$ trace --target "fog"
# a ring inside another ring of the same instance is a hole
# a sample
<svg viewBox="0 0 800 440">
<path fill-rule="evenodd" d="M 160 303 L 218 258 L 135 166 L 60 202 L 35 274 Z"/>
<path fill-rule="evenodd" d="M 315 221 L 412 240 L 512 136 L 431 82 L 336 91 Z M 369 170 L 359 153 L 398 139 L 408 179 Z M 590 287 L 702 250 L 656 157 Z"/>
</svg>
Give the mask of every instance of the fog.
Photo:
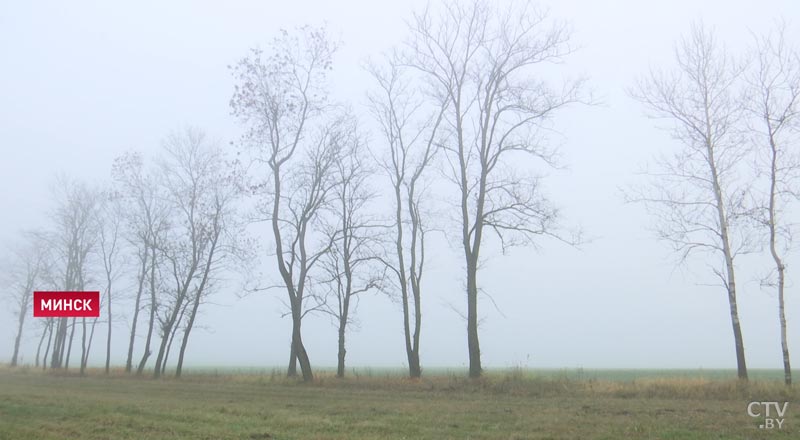
<svg viewBox="0 0 800 440">
<path fill-rule="evenodd" d="M 751 33 L 765 33 L 781 18 L 788 20 L 791 40 L 800 41 L 799 4 L 793 1 L 663 1 L 542 1 L 553 17 L 569 22 L 577 49 L 559 70 L 571 76 L 585 75 L 598 105 L 574 105 L 558 114 L 550 141 L 559 146 L 563 168 L 549 171 L 543 185 L 561 212 L 564 226 L 581 228 L 589 241 L 575 248 L 543 236 L 537 248 L 519 247 L 504 255 L 489 236 L 479 282 L 492 299 L 482 297 L 479 310 L 482 359 L 486 367 L 579 368 L 734 368 L 736 364 L 725 289 L 706 285 L 713 282 L 702 257 L 679 266 L 670 246 L 654 238 L 654 220 L 641 205 L 625 203 L 621 189 L 643 182 L 637 173 L 656 155 L 677 148 L 677 143 L 625 91 L 652 66 L 673 66 L 674 45 L 696 20 L 712 28 L 732 52 L 742 52 L 751 41 Z M 365 93 L 373 83 L 363 68 L 365 61 L 401 43 L 407 34 L 405 21 L 427 2 L 321 1 L 266 2 L 233 0 L 225 3 L 188 1 L 166 2 L 6 2 L 0 5 L 0 207 L 0 241 L 10 243 L 25 229 L 46 225 L 53 205 L 50 189 L 59 172 L 95 182 L 108 181 L 112 159 L 126 151 L 156 152 L 165 135 L 188 124 L 199 127 L 225 144 L 239 141 L 242 129 L 229 110 L 234 81 L 228 68 L 255 46 L 267 44 L 281 28 L 325 23 L 342 44 L 330 78 L 335 99 L 348 102 L 370 132 L 369 143 L 382 142 L 367 112 Z M 187 366 L 284 367 L 289 356 L 291 321 L 284 317 L 283 291 L 255 292 L 240 298 L 241 284 L 233 280 L 204 305 L 187 351 Z M 459 314 L 466 308 L 462 252 L 451 236 L 432 232 L 422 302 L 422 367 L 466 367 L 467 361 L 466 323 Z M 767 254 L 761 252 L 739 260 L 739 309 L 750 368 L 781 368 L 776 294 L 760 287 L 758 277 L 771 267 Z M 361 297 L 348 339 L 348 366 L 401 367 L 406 364 L 400 303 L 371 291 Z M 336 366 L 336 330 L 328 316 L 311 314 L 303 323 L 304 341 L 314 367 Z M 797 251 L 788 254 L 789 279 L 787 302 L 790 351 L 800 351 L 800 338 L 795 338 L 800 304 L 793 269 Z M 11 357 L 15 325 L 7 301 L 0 310 L 0 361 Z M 126 316 L 116 316 L 113 364 L 123 364 L 131 308 L 126 300 Z M 40 328 L 31 318 L 24 334 L 21 363 L 33 362 Z M 97 334 L 89 364 L 100 365 L 105 359 L 103 335 Z M 270 243 L 268 224 L 256 224 L 250 230 L 261 242 Z M 264 255 L 260 270 L 277 280 L 272 259 Z"/>
</svg>

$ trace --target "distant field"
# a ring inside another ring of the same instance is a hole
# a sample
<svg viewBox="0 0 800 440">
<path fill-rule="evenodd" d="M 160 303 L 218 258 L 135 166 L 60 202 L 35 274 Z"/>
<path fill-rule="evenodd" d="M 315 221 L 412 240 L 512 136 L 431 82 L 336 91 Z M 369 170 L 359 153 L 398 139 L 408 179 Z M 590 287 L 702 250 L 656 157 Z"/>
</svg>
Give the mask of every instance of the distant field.
<svg viewBox="0 0 800 440">
<path fill-rule="evenodd" d="M 0 439 L 390 439 L 800 439 L 800 409 L 797 389 L 788 390 L 779 383 L 780 371 L 753 371 L 756 380 L 747 386 L 730 379 L 732 372 L 721 370 L 521 370 L 495 371 L 478 381 L 466 380 L 458 371 L 436 370 L 420 381 L 406 380 L 396 370 L 360 369 L 349 379 L 339 380 L 322 371 L 313 385 L 286 380 L 280 371 L 221 369 L 199 369 L 179 380 L 136 379 L 115 371 L 109 378 L 94 370 L 89 377 L 57 376 L 27 369 L 12 370 L 0 367 Z M 750 418 L 746 410 L 749 401 L 790 401 L 782 430 L 758 429 L 764 418 Z"/>
<path fill-rule="evenodd" d="M 487 369 L 488 375 L 522 375 L 526 378 L 581 380 L 624 381 L 647 379 L 708 379 L 719 380 L 736 379 L 736 369 L 595 369 L 573 368 L 508 368 L 506 369 Z M 214 375 L 284 375 L 285 367 L 264 368 L 254 367 L 221 367 L 207 366 L 184 369 L 195 374 Z M 352 377 L 363 378 L 377 377 L 382 378 L 394 378 L 407 375 L 407 370 L 398 368 L 378 367 L 355 367 L 347 370 L 347 374 Z M 784 372 L 780 369 L 757 369 L 749 368 L 748 373 L 751 378 L 757 381 L 782 381 Z M 425 376 L 466 376 L 468 370 L 464 368 L 429 368 L 424 369 Z M 336 368 L 323 368 L 315 371 L 333 374 Z M 794 371 L 794 375 L 800 379 L 800 371 Z"/>
</svg>

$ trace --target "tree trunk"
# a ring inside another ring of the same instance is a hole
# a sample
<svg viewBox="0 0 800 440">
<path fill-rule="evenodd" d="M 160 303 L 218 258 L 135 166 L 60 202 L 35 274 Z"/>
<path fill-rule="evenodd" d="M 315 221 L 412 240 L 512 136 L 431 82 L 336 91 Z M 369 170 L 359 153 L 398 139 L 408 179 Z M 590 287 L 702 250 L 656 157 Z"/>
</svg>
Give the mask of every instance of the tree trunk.
<svg viewBox="0 0 800 440">
<path fill-rule="evenodd" d="M 39 367 L 40 363 L 40 360 L 41 348 L 48 331 L 49 330 L 52 323 L 52 320 L 48 319 L 47 323 L 44 328 L 43 332 L 37 347 L 35 362 L 35 367 Z"/>
<path fill-rule="evenodd" d="M 411 319 L 409 315 L 410 311 L 408 301 L 408 289 L 400 287 L 403 304 L 403 337 L 405 338 L 406 350 L 406 358 L 408 361 L 408 373 L 409 377 L 414 378 L 420 377 L 421 373 L 419 365 L 419 356 L 416 352 L 416 348 L 413 342 L 411 332 Z"/>
<path fill-rule="evenodd" d="M 769 236 L 770 252 L 775 264 L 778 276 L 778 304 L 782 354 L 784 370 L 784 381 L 787 386 L 792 385 L 792 375 L 787 336 L 785 312 L 785 301 L 784 297 L 785 279 L 785 267 L 779 254 L 777 249 L 776 210 L 775 201 L 777 190 L 777 174 L 778 148 L 776 144 L 769 118 L 765 119 L 770 130 L 770 134 L 769 138 L 771 150 L 771 161 L 769 209 L 769 217 L 768 222 L 770 237 Z"/>
<path fill-rule="evenodd" d="M 159 351 L 155 363 L 154 378 L 160 377 L 165 367 L 165 357 L 167 348 L 167 344 L 171 341 L 170 335 L 173 331 L 177 331 L 179 327 L 179 313 L 182 320 L 183 312 L 183 302 L 191 279 L 192 279 L 194 271 L 192 270 L 186 280 L 186 283 L 181 291 L 177 300 L 172 314 L 166 324 L 166 326 L 163 330 L 163 336 L 159 347 Z"/>
<path fill-rule="evenodd" d="M 779 274 L 779 317 L 781 336 L 781 342 L 784 370 L 784 379 L 787 386 L 792 386 L 792 375 L 790 359 L 787 336 L 787 327 L 785 315 L 784 290 L 784 271 L 782 265 Z"/>
<path fill-rule="evenodd" d="M 199 261 L 193 257 L 192 264 L 177 295 L 176 302 L 172 313 L 163 330 L 163 335 L 156 361 L 154 373 L 154 378 L 160 377 L 162 373 L 163 363 L 167 345 L 170 339 L 169 336 L 171 331 L 176 330 L 180 323 L 179 320 L 183 318 L 184 308 L 184 301 L 186 301 L 187 294 L 191 282 L 194 278 L 198 265 Z"/>
<path fill-rule="evenodd" d="M 165 354 L 164 359 L 161 364 L 161 374 L 164 375 L 166 371 L 166 367 L 168 363 L 169 355 L 171 353 L 171 349 L 173 342 L 178 330 L 178 325 L 174 326 L 172 331 L 171 331 Z M 179 323 L 182 318 L 182 314 L 179 321 Z"/>
<path fill-rule="evenodd" d="M 162 370 L 165 366 L 163 362 L 166 350 L 167 343 L 169 342 L 169 336 L 172 330 L 176 323 L 172 322 L 169 322 L 163 332 L 163 334 L 156 359 L 155 364 L 153 375 L 154 378 L 158 378 L 162 375 Z"/>
<path fill-rule="evenodd" d="M 154 295 L 151 295 L 150 316 L 147 335 L 143 354 L 137 367 L 136 375 L 142 374 L 148 359 L 151 354 L 151 346 L 152 334 L 154 326 L 155 316 L 155 308 L 156 308 Z"/>
<path fill-rule="evenodd" d="M 110 299 L 109 295 L 107 311 L 108 315 L 108 322 L 107 337 L 106 352 L 105 373 L 107 376 L 110 372 L 110 360 L 111 348 L 112 326 L 111 308 Z"/>
<path fill-rule="evenodd" d="M 73 346 L 75 329 L 76 325 L 76 318 L 73 318 L 71 324 L 69 340 L 67 347 L 66 358 L 65 362 L 64 367 L 67 371 L 69 368 L 69 364 L 71 355 L 71 351 Z"/>
<path fill-rule="evenodd" d="M 153 247 L 151 251 L 150 276 L 150 312 L 148 329 L 144 352 L 137 369 L 137 375 L 141 375 L 148 359 L 151 354 L 151 345 L 153 329 L 155 324 L 155 314 L 157 306 L 155 284 L 155 247 Z"/>
<path fill-rule="evenodd" d="M 130 335 L 126 364 L 126 372 L 130 373 L 132 370 L 133 354 L 135 339 L 138 318 L 140 307 L 141 298 L 144 288 L 145 279 L 147 272 L 147 261 L 149 253 L 145 248 L 144 256 L 142 260 L 142 265 L 139 278 L 139 284 L 135 300 L 135 304 Z M 109 333 L 110 331 L 111 325 L 109 321 Z"/>
<path fill-rule="evenodd" d="M 10 366 L 13 367 L 17 366 L 18 360 L 19 349 L 20 345 L 21 337 L 24 325 L 25 317 L 27 313 L 27 307 L 23 308 L 21 306 L 20 313 L 18 319 L 18 326 L 17 333 L 15 339 L 13 354 Z"/>
<path fill-rule="evenodd" d="M 58 318 L 54 336 L 52 342 L 53 347 L 50 364 L 50 369 L 60 368 L 62 364 L 62 354 L 66 337 L 67 327 L 67 322 L 68 318 Z M 45 355 L 46 356 L 49 351 L 50 341 L 48 341 L 48 349 Z M 53 335 L 51 329 L 51 337 Z"/>
<path fill-rule="evenodd" d="M 161 374 L 164 375 L 166 371 L 166 367 L 168 363 L 169 356 L 171 352 L 171 348 L 173 344 L 175 337 L 179 329 L 179 325 L 174 325 L 170 335 L 169 340 L 165 353 L 164 359 L 161 364 Z M 185 307 L 183 307 L 179 316 L 177 320 L 177 324 L 181 322 L 185 313 Z"/>
<path fill-rule="evenodd" d="M 313 380 L 313 374 L 311 368 L 310 361 L 302 341 L 301 332 L 301 322 L 300 313 L 298 309 L 297 313 L 293 313 L 293 338 L 297 361 L 300 365 L 301 373 L 305 382 L 309 382 Z"/>
<path fill-rule="evenodd" d="M 418 343 L 419 339 L 419 321 L 415 322 L 415 329 L 413 337 L 411 331 L 409 303 L 408 298 L 407 287 L 401 286 L 402 304 L 403 305 L 404 331 L 405 346 L 410 378 L 417 378 L 421 377 L 421 370 L 419 362 L 419 347 Z M 419 317 L 419 306 L 415 304 L 415 315 Z"/>
<path fill-rule="evenodd" d="M 290 356 L 287 374 L 288 377 L 297 377 L 297 357 L 295 347 L 294 331 L 290 343 Z"/>
<path fill-rule="evenodd" d="M 112 326 L 112 319 L 111 296 L 111 291 L 110 286 L 107 292 L 107 309 L 108 321 L 107 336 L 106 353 L 105 370 L 105 374 L 108 375 L 110 371 L 110 360 L 111 348 Z"/>
<path fill-rule="evenodd" d="M 398 260 L 398 279 L 400 286 L 403 318 L 404 339 L 410 378 L 421 378 L 421 371 L 419 359 L 419 333 L 421 312 L 418 300 L 418 294 L 415 294 L 415 313 L 416 321 L 414 325 L 415 329 L 413 336 L 411 331 L 408 281 L 406 277 L 405 258 L 405 254 L 403 248 L 403 239 L 404 235 L 403 230 L 402 201 L 400 180 L 397 176 L 397 182 L 394 186 L 395 196 L 395 212 L 396 234 L 395 243 Z M 412 257 L 412 267 L 414 265 Z"/>
<path fill-rule="evenodd" d="M 193 327 L 197 312 L 199 307 L 201 290 L 199 288 L 196 296 L 186 329 L 185 329 L 180 349 L 178 363 L 176 369 L 176 377 L 180 377 L 181 375 L 185 352 L 187 346 L 190 333 Z"/>
<path fill-rule="evenodd" d="M 737 364 L 737 375 L 740 380 L 747 381 L 748 377 L 744 348 L 742 333 L 739 320 L 737 306 L 735 287 L 729 289 L 729 297 L 731 320 L 734 334 Z"/>
<path fill-rule="evenodd" d="M 47 361 L 48 355 L 53 337 L 53 332 L 52 327 L 53 329 L 52 321 L 51 324 L 48 328 L 49 329 L 48 334 L 48 340 L 45 352 L 43 358 L 43 370 L 47 370 Z"/>
<path fill-rule="evenodd" d="M 188 344 L 189 335 L 191 333 L 202 298 L 203 293 L 207 284 L 213 261 L 219 237 L 219 231 L 217 221 L 217 216 L 214 223 L 216 232 L 212 240 L 210 248 L 203 271 L 203 276 L 199 286 L 197 288 L 196 294 L 192 306 L 192 310 L 189 317 L 180 349 L 179 358 L 176 370 L 176 377 L 180 377 L 186 348 Z M 184 313 L 182 310 L 181 319 Z"/>
<path fill-rule="evenodd" d="M 86 319 L 85 316 L 82 320 L 82 347 L 80 369 L 80 374 L 82 377 L 85 373 L 86 365 L 86 361 L 88 357 L 88 351 L 86 333 Z"/>
<path fill-rule="evenodd" d="M 340 319 L 338 333 L 338 354 L 337 373 L 337 377 L 342 378 L 345 376 L 345 359 L 346 355 L 345 340 L 346 322 L 346 318 Z"/>
<path fill-rule="evenodd" d="M 415 322 L 413 337 L 412 355 L 409 363 L 410 377 L 415 378 L 421 377 L 421 370 L 419 353 L 420 347 L 421 316 L 420 296 L 418 289 L 414 289 L 414 300 Z"/>
<path fill-rule="evenodd" d="M 476 278 L 477 266 L 474 261 L 470 259 L 467 266 L 468 275 L 467 292 L 468 300 L 467 327 L 468 339 L 469 361 L 469 378 L 479 378 L 482 372 L 478 331 L 477 306 L 477 283 Z"/>
<path fill-rule="evenodd" d="M 85 369 L 88 365 L 88 357 L 91 351 L 92 344 L 98 318 L 94 318 L 92 322 L 91 328 L 88 341 L 86 348 L 85 353 L 82 360 L 82 368 Z"/>
<path fill-rule="evenodd" d="M 409 359 L 409 369 L 411 378 L 417 378 L 421 377 L 421 370 L 419 356 L 421 321 L 421 299 L 420 274 L 417 273 L 417 250 L 416 245 L 419 232 L 418 227 L 419 220 L 414 212 L 413 204 L 409 202 L 409 209 L 412 210 L 412 220 L 413 224 L 412 229 L 411 259 L 410 264 L 411 290 L 414 303 L 414 328 Z M 410 193 L 409 197 L 413 197 Z"/>
<path fill-rule="evenodd" d="M 715 155 L 711 138 L 707 138 L 706 144 L 708 159 L 712 180 L 713 190 L 716 204 L 726 270 L 726 284 L 730 309 L 730 314 L 735 343 L 735 347 L 737 362 L 737 375 L 740 380 L 747 381 L 748 377 L 743 340 L 738 312 L 734 271 L 733 255 L 729 240 L 728 223 L 728 219 L 724 210 L 724 200 L 715 161 Z"/>
</svg>

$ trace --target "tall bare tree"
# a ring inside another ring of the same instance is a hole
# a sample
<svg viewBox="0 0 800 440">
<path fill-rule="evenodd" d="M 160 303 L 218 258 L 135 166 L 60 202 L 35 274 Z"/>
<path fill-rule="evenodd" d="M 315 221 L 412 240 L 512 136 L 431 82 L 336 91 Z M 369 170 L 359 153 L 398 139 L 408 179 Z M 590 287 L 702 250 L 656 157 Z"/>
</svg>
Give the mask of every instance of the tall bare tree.
<svg viewBox="0 0 800 440">
<path fill-rule="evenodd" d="M 142 156 L 137 153 L 128 153 L 116 158 L 112 170 L 125 222 L 124 236 L 129 245 L 135 250 L 137 263 L 136 272 L 137 287 L 134 299 L 134 304 L 126 362 L 126 372 L 131 372 L 133 368 L 134 348 L 140 311 L 143 306 L 142 296 L 149 292 L 149 318 L 144 349 L 136 370 L 137 374 L 141 374 L 152 352 L 151 347 L 158 306 L 157 289 L 160 284 L 160 268 L 163 261 L 158 252 L 168 225 L 168 210 L 164 202 L 166 198 L 159 183 L 155 171 L 146 167 Z"/>
<path fill-rule="evenodd" d="M 766 228 L 769 250 L 775 266 L 774 277 L 769 277 L 768 281 L 777 291 L 780 332 L 785 384 L 791 385 L 792 377 L 785 310 L 785 295 L 786 273 L 785 255 L 791 244 L 793 225 L 788 219 L 787 207 L 800 196 L 796 182 L 800 176 L 800 155 L 797 150 L 800 139 L 800 54 L 787 40 L 784 26 L 778 32 L 756 40 L 754 63 L 747 75 L 748 101 L 747 109 L 755 120 L 751 127 L 755 135 L 757 173 L 767 179 L 768 189 L 758 200 L 757 220 Z"/>
<path fill-rule="evenodd" d="M 66 291 L 84 290 L 89 282 L 92 253 L 95 249 L 97 232 L 94 218 L 100 198 L 100 192 L 83 182 L 62 178 L 54 186 L 56 206 L 54 213 L 54 229 L 43 235 L 53 253 L 53 262 L 49 276 L 52 284 L 59 285 Z M 54 330 L 53 350 L 51 356 L 50 368 L 54 369 L 67 368 L 75 327 L 75 318 L 69 325 L 69 318 L 57 318 Z M 69 338 L 67 332 L 71 329 Z"/>
<path fill-rule="evenodd" d="M 200 251 L 196 272 L 191 282 L 191 295 L 188 299 L 186 320 L 183 332 L 176 369 L 176 377 L 181 375 L 186 350 L 191 332 L 195 326 L 200 306 L 220 281 L 217 273 L 224 269 L 233 269 L 234 262 L 241 262 L 244 254 L 237 245 L 237 237 L 241 232 L 234 208 L 236 191 L 232 181 L 224 172 L 225 161 L 220 150 L 215 144 L 204 143 L 201 132 L 197 142 L 185 143 L 170 151 L 177 166 L 170 166 L 171 174 L 176 176 L 179 181 L 172 181 L 173 193 L 183 212 L 189 210 L 191 198 L 185 196 L 190 193 L 196 195 L 196 206 L 191 208 L 195 211 L 194 223 L 184 235 Z M 187 135 L 187 139 L 192 139 L 197 132 L 191 130 Z"/>
<path fill-rule="evenodd" d="M 380 286 L 382 271 L 376 266 L 378 237 L 381 227 L 368 212 L 368 204 L 375 196 L 368 180 L 375 175 L 364 159 L 366 150 L 353 117 L 346 117 L 337 124 L 339 131 L 337 142 L 341 145 L 333 167 L 334 186 L 331 192 L 331 223 L 328 232 L 332 246 L 322 263 L 325 273 L 325 284 L 336 303 L 326 302 L 326 311 L 334 318 L 338 333 L 337 377 L 345 377 L 346 337 L 348 326 L 353 322 L 359 295 Z"/>
<path fill-rule="evenodd" d="M 630 93 L 648 107 L 650 116 L 668 121 L 670 133 L 682 146 L 672 155 L 657 160 L 657 170 L 649 173 L 652 177 L 650 188 L 630 194 L 631 200 L 644 202 L 659 221 L 657 228 L 658 237 L 670 243 L 683 261 L 694 253 L 706 253 L 718 258 L 718 264 L 712 266 L 713 274 L 719 279 L 727 294 L 737 362 L 738 377 L 746 381 L 748 376 L 737 301 L 737 288 L 735 280 L 735 257 L 751 249 L 752 235 L 748 233 L 745 223 L 748 213 L 746 205 L 746 185 L 737 167 L 748 151 L 741 133 L 742 107 L 738 88 L 742 70 L 717 41 L 712 32 L 696 24 L 676 48 L 676 68 L 670 71 L 652 70 Z"/>
<path fill-rule="evenodd" d="M 237 83 L 231 101 L 232 112 L 247 129 L 242 141 L 251 158 L 245 167 L 252 181 L 247 184 L 253 195 L 263 198 L 259 205 L 260 219 L 270 223 L 274 242 L 274 254 L 282 282 L 287 294 L 292 322 L 292 332 L 288 375 L 295 376 L 298 361 L 305 381 L 313 380 L 309 358 L 302 340 L 301 322 L 308 311 L 306 289 L 310 270 L 329 247 L 329 243 L 316 243 L 315 227 L 330 186 L 329 176 L 334 156 L 330 151 L 332 143 L 324 118 L 327 105 L 326 75 L 331 69 L 335 48 L 323 30 L 307 27 L 298 30 L 297 36 L 284 31 L 273 41 L 267 53 L 257 48 L 231 68 Z"/>
<path fill-rule="evenodd" d="M 160 329 L 161 337 L 153 375 L 158 378 L 162 374 L 170 340 L 181 325 L 184 317 L 189 320 L 185 325 L 176 374 L 180 375 L 186 347 L 200 304 L 208 292 L 214 264 L 219 258 L 221 241 L 232 192 L 226 189 L 222 168 L 224 162 L 219 150 L 200 129 L 188 128 L 180 133 L 176 132 L 168 136 L 163 145 L 164 155 L 160 162 L 161 180 L 172 216 L 163 244 L 159 249 L 165 260 L 170 280 L 160 301 Z"/>
<path fill-rule="evenodd" d="M 417 378 L 421 376 L 420 349 L 420 337 L 422 321 L 421 286 L 425 257 L 425 236 L 428 229 L 425 219 L 423 204 L 425 193 L 423 174 L 430 165 L 437 150 L 435 140 L 446 106 L 446 102 L 441 102 L 431 110 L 425 109 L 424 99 L 410 85 L 410 74 L 394 59 L 390 57 L 386 67 L 371 65 L 370 71 L 377 84 L 377 90 L 369 94 L 370 107 L 378 123 L 385 142 L 385 150 L 379 156 L 378 163 L 390 180 L 393 190 L 394 248 L 391 257 L 382 259 L 396 282 L 384 283 L 383 289 L 399 293 L 402 309 L 405 347 L 410 377 Z"/>
<path fill-rule="evenodd" d="M 40 280 L 42 273 L 46 270 L 47 260 L 47 249 L 36 233 L 25 233 L 23 242 L 12 248 L 9 261 L 4 264 L 5 270 L 5 279 L 4 283 L 10 295 L 9 299 L 12 305 L 12 310 L 17 320 L 17 328 L 14 340 L 14 346 L 10 366 L 14 367 L 18 365 L 19 352 L 26 318 L 31 309 L 33 292 Z"/>
<path fill-rule="evenodd" d="M 415 16 L 410 25 L 412 36 L 406 47 L 407 63 L 424 75 L 431 98 L 448 106 L 443 120 L 451 135 L 442 142 L 449 167 L 447 174 L 458 189 L 460 234 L 466 267 L 467 333 L 470 377 L 479 377 L 482 371 L 478 330 L 479 265 L 486 231 L 496 233 L 504 250 L 509 246 L 531 243 L 536 236 L 557 235 L 556 226 L 557 211 L 542 193 L 538 175 L 522 171 L 536 168 L 538 160 L 548 166 L 554 164 L 554 151 L 547 147 L 541 130 L 561 108 L 580 99 L 582 80 L 568 81 L 556 88 L 547 84 L 545 67 L 560 62 L 571 50 L 569 43 L 570 33 L 565 24 L 550 21 L 545 13 L 524 2 L 506 7 L 483 0 L 465 1 L 447 1 L 438 13 L 429 9 Z"/>
<path fill-rule="evenodd" d="M 105 281 L 105 287 L 103 298 L 105 302 L 107 326 L 106 345 L 105 374 L 109 374 L 111 354 L 113 317 L 112 310 L 112 300 L 115 296 L 114 287 L 121 274 L 121 270 L 125 263 L 121 239 L 124 219 L 119 196 L 114 190 L 105 192 L 98 217 L 98 249 L 102 262 Z M 93 328 L 97 321 L 97 317 L 92 324 Z"/>
</svg>

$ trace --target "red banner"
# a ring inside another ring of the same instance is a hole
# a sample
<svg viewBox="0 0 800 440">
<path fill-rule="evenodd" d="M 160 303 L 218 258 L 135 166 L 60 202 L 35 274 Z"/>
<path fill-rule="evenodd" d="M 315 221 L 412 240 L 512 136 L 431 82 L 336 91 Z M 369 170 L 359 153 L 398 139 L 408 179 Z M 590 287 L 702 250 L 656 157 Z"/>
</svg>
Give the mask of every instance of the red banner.
<svg viewBox="0 0 800 440">
<path fill-rule="evenodd" d="M 33 299 L 34 303 L 33 308 L 33 317 L 99 317 L 100 309 L 100 298 L 99 291 L 34 291 Z"/>
</svg>

